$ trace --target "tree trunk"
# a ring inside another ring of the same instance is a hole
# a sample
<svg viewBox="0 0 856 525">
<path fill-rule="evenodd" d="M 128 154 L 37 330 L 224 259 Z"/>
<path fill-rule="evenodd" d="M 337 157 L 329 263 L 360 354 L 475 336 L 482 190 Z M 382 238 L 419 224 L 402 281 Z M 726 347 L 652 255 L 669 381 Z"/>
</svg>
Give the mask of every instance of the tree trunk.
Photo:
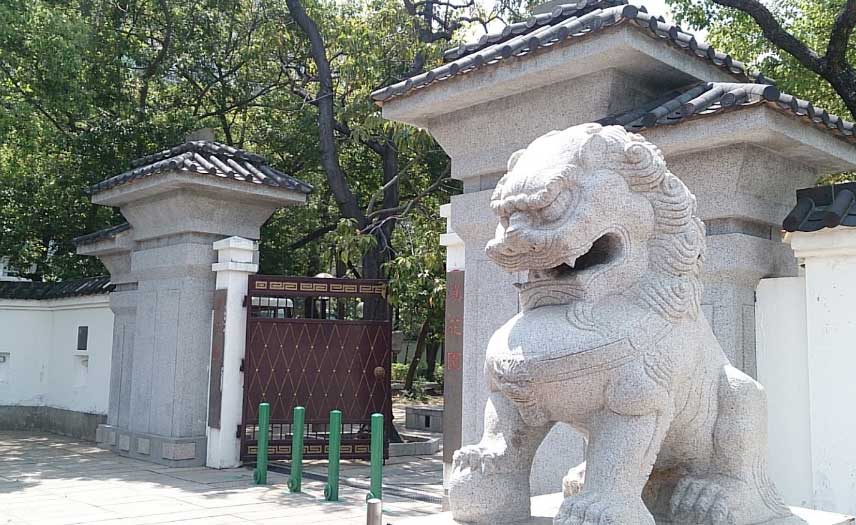
<svg viewBox="0 0 856 525">
<path fill-rule="evenodd" d="M 382 279 L 386 277 L 383 266 L 395 256 L 391 245 L 393 232 L 396 222 L 395 218 L 388 218 L 370 233 L 376 238 L 376 247 L 364 255 L 362 260 L 363 272 L 363 277 L 369 279 Z M 384 189 L 382 199 L 383 208 L 393 208 L 399 205 L 400 201 L 399 185 L 395 178 L 398 174 L 399 165 L 396 151 L 390 136 L 385 143 L 371 142 L 368 146 L 382 158 Z M 389 306 L 385 300 L 377 299 L 367 299 L 365 305 L 366 319 L 387 319 Z"/>
<path fill-rule="evenodd" d="M 318 111 L 319 143 L 321 154 L 321 161 L 330 187 L 343 216 L 357 220 L 361 226 L 365 225 L 366 219 L 360 208 L 356 197 L 349 185 L 339 161 L 337 144 L 334 132 L 335 125 L 334 88 L 332 71 L 326 52 L 326 45 L 316 23 L 307 13 L 300 0 L 285 0 L 294 20 L 310 41 L 310 52 L 317 69 L 317 77 L 319 88 L 316 96 Z"/>
<path fill-rule="evenodd" d="M 431 342 L 427 347 L 426 360 L 427 364 L 425 376 L 426 381 L 434 381 L 436 377 L 434 377 L 438 353 L 440 346 L 440 344 L 436 342 Z"/>
<path fill-rule="evenodd" d="M 369 279 L 383 279 L 383 265 L 385 261 L 383 255 L 379 249 L 375 248 L 363 256 L 362 261 L 362 278 Z M 364 319 L 369 320 L 385 320 L 389 318 L 389 304 L 385 298 L 371 296 L 364 299 Z"/>
<path fill-rule="evenodd" d="M 426 345 L 429 332 L 429 323 L 427 319 L 422 324 L 417 338 L 417 342 L 414 354 L 409 366 L 405 382 L 404 388 L 407 392 L 411 390 L 416 374 L 417 369 Z"/>
</svg>

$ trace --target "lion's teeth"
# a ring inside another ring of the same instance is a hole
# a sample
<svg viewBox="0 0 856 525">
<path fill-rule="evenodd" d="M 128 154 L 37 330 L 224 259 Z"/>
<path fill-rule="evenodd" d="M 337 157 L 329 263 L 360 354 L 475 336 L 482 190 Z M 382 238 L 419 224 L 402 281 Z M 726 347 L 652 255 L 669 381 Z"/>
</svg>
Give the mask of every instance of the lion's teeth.
<svg viewBox="0 0 856 525">
<path fill-rule="evenodd" d="M 576 258 L 570 258 L 572 259 L 567 259 L 565 262 L 569 267 L 574 268 L 576 262 Z"/>
</svg>

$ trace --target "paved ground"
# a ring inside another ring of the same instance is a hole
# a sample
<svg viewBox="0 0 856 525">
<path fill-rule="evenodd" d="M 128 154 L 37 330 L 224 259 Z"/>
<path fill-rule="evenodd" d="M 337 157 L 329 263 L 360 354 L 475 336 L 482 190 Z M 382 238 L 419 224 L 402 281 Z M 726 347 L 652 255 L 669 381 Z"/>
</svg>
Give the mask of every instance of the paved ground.
<svg viewBox="0 0 856 525">
<path fill-rule="evenodd" d="M 368 474 L 367 464 L 343 462 L 339 504 L 323 502 L 324 482 L 310 478 L 326 473 L 325 464 L 315 463 L 307 466 L 308 476 L 304 478 L 304 494 L 288 494 L 285 489 L 286 475 L 269 472 L 269 486 L 255 486 L 249 469 L 217 470 L 202 468 L 169 468 L 118 456 L 85 442 L 78 442 L 51 434 L 0 432 L 0 525 L 68 525 L 72 524 L 127 525 L 186 523 L 197 525 L 230 524 L 302 524 L 329 523 L 361 525 L 365 523 L 365 488 L 349 487 L 346 483 L 365 485 Z M 440 504 L 427 501 L 441 496 L 442 456 L 422 458 L 392 458 L 384 471 L 384 483 L 390 488 L 384 495 L 384 523 L 396 524 L 397 518 L 420 516 L 440 511 Z"/>
</svg>

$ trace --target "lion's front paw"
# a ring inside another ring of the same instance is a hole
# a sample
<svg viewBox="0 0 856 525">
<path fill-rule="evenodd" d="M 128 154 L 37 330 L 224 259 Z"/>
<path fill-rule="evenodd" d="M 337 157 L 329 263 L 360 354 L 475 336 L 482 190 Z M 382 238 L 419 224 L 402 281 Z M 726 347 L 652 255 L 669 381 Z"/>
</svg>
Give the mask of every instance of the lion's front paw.
<svg viewBox="0 0 856 525">
<path fill-rule="evenodd" d="M 502 457 L 500 453 L 482 445 L 467 445 L 455 452 L 453 459 L 453 466 L 456 473 L 468 470 L 490 475 L 499 472 L 498 458 Z"/>
<path fill-rule="evenodd" d="M 449 499 L 453 516 L 458 522 L 471 523 L 490 524 L 523 520 L 530 516 L 529 467 L 515 463 L 513 459 L 496 450 L 480 445 L 462 447 L 454 456 L 454 468 L 450 482 Z"/>
<path fill-rule="evenodd" d="M 574 496 L 565 498 L 554 520 L 554 525 L 654 525 L 654 519 L 644 506 L 640 498 L 628 497 L 617 495 L 610 495 L 584 491 Z"/>
<path fill-rule="evenodd" d="M 584 486 L 586 467 L 586 462 L 583 463 L 571 468 L 566 476 L 562 479 L 563 495 L 565 497 L 573 496 L 581 492 Z"/>
</svg>

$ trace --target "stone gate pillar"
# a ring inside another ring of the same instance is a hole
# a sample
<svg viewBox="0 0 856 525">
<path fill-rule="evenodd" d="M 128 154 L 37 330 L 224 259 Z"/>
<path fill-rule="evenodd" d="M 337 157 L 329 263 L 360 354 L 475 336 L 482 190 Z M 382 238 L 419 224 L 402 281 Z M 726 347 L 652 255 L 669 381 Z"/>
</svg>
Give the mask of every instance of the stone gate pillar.
<svg viewBox="0 0 856 525">
<path fill-rule="evenodd" d="M 114 337 L 114 354 L 123 357 L 112 362 L 110 422 L 99 430 L 99 440 L 121 454 L 175 466 L 203 465 L 206 461 L 209 373 L 215 276 L 212 266 L 217 260 L 213 243 L 230 236 L 259 239 L 259 229 L 275 210 L 286 205 L 303 203 L 311 187 L 271 168 L 261 156 L 209 141 L 193 141 L 133 162 L 133 169 L 91 187 L 92 203 L 117 207 L 129 223 L 123 236 L 123 251 L 110 252 L 81 246 L 78 253 L 100 256 L 113 275 L 111 256 L 121 260 L 124 265 L 117 277 L 129 285 L 116 290 L 130 292 L 115 302 L 124 315 L 121 342 Z M 107 244 L 118 237 L 107 232 L 101 244 Z M 119 388 L 113 383 L 121 377 Z"/>
<path fill-rule="evenodd" d="M 464 194 L 451 198 L 451 226 L 464 242 L 466 270 L 463 377 L 463 444 L 475 443 L 481 436 L 485 401 L 484 358 L 489 336 L 518 309 L 514 279 L 487 260 L 482 252 L 498 221 L 489 208 L 491 194 L 513 153 L 547 132 L 590 122 L 622 126 L 643 136 L 660 147 L 672 172 L 680 177 L 698 198 L 699 216 L 706 222 L 708 251 L 703 277 L 706 290 L 702 306 L 719 341 L 734 364 L 753 375 L 755 368 L 754 288 L 762 277 L 795 275 L 798 269 L 789 248 L 780 243 L 779 221 L 789 207 L 791 191 L 829 173 L 856 167 L 856 149 L 851 141 L 853 125 L 778 90 L 737 61 L 664 20 L 621 1 L 601 0 L 560 5 L 550 2 L 536 8 L 532 18 L 445 52 L 445 64 L 372 93 L 385 118 L 426 129 L 451 158 L 452 176 L 462 181 Z M 568 427 L 556 426 L 539 449 L 532 471 L 531 486 L 534 494 L 556 491 L 567 468 L 581 460 L 582 442 Z"/>
</svg>

